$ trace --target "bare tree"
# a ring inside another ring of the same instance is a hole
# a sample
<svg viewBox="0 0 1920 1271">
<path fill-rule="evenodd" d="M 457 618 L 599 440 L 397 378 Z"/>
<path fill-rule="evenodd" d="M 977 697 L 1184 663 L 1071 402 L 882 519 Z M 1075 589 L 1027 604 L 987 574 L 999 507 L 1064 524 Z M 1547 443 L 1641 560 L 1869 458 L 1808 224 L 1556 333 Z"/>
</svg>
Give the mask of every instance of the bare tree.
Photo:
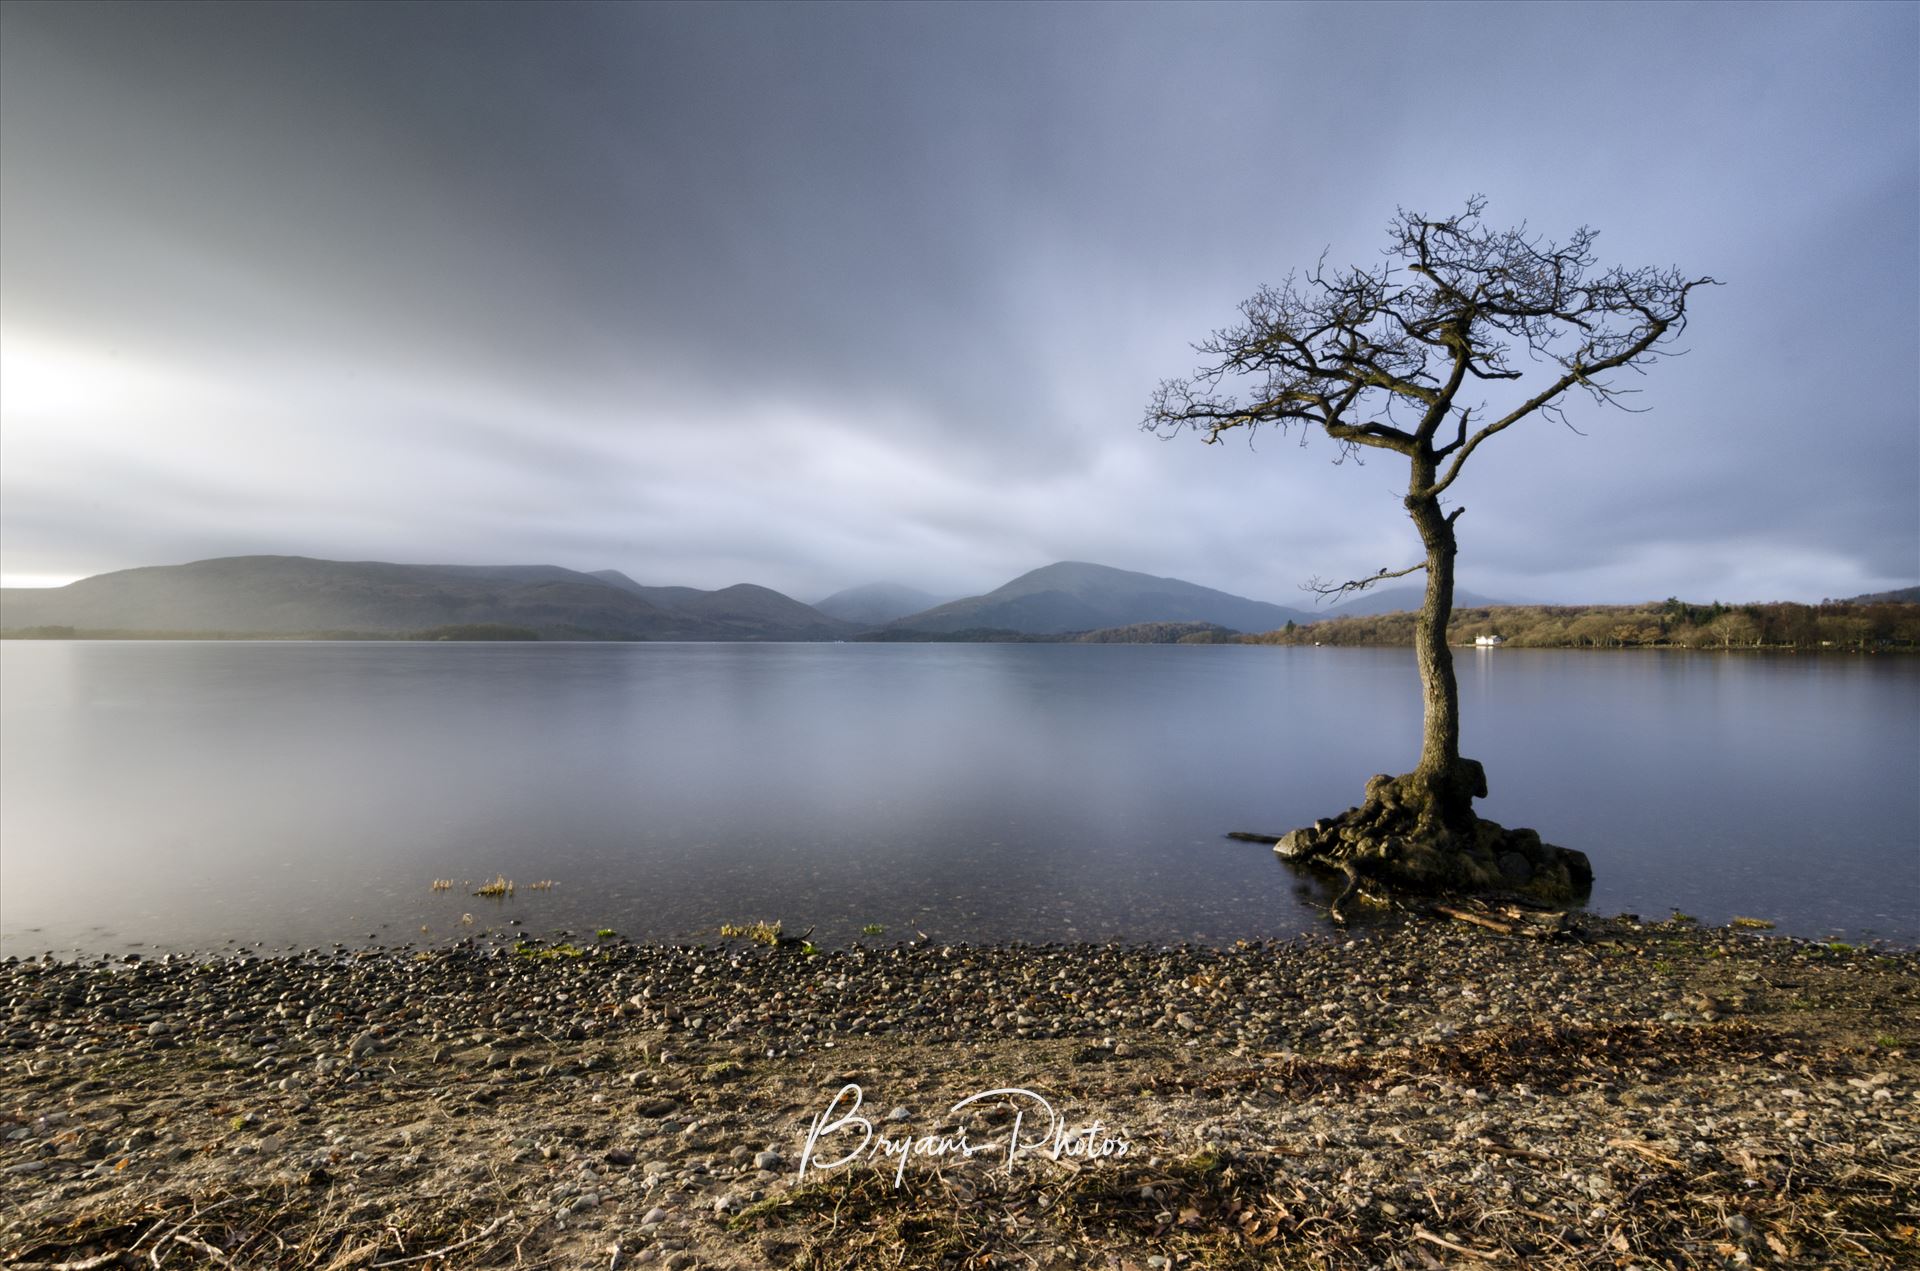
<svg viewBox="0 0 1920 1271">
<path fill-rule="evenodd" d="M 1459 703 L 1446 632 L 1452 607 L 1457 521 L 1465 509 L 1447 498 L 1470 458 L 1486 440 L 1531 417 L 1565 421 L 1564 400 L 1576 389 L 1600 405 L 1623 405 L 1613 372 L 1644 370 L 1685 327 L 1689 295 L 1714 280 L 1670 269 L 1597 267 L 1593 231 L 1582 227 L 1564 244 L 1482 224 L 1484 199 L 1475 197 L 1459 215 L 1438 222 L 1403 209 L 1394 217 L 1381 265 L 1328 271 L 1324 258 L 1312 272 L 1260 290 L 1240 306 L 1241 320 L 1194 347 L 1207 361 L 1189 378 L 1164 381 L 1153 395 L 1142 426 L 1165 435 L 1192 430 L 1213 444 L 1235 428 L 1317 429 L 1347 453 L 1376 448 L 1406 456 L 1410 469 L 1404 505 L 1420 537 L 1423 559 L 1347 583 L 1312 585 L 1323 594 L 1340 594 L 1424 569 L 1428 578 L 1414 641 L 1425 707 L 1422 753 L 1413 773 L 1370 781 L 1366 806 L 1283 840 L 1283 852 L 1350 863 L 1384 854 L 1399 862 L 1372 871 L 1385 882 L 1484 886 L 1486 868 L 1444 858 L 1449 848 L 1497 860 L 1525 843 L 1501 842 L 1471 811 L 1472 800 L 1485 794 L 1484 770 L 1459 755 Z M 1504 881 L 1514 883 L 1519 869 L 1510 862 Z"/>
</svg>

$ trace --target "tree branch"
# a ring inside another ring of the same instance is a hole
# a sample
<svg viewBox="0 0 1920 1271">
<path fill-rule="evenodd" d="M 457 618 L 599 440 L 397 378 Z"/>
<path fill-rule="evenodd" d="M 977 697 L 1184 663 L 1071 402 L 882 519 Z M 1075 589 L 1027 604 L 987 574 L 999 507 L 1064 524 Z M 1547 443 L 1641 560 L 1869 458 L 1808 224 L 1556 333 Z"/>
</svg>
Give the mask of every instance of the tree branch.
<svg viewBox="0 0 1920 1271">
<path fill-rule="evenodd" d="M 1551 403 L 1576 384 L 1609 401 L 1611 392 L 1593 376 L 1630 364 L 1650 350 L 1675 326 L 1684 323 L 1685 299 L 1694 287 L 1713 284 L 1712 278 L 1702 278 L 1680 285 L 1672 301 L 1671 313 L 1655 314 L 1644 303 L 1628 303 L 1623 306 L 1638 314 L 1643 321 L 1637 335 L 1628 338 L 1611 353 L 1589 363 L 1583 358 L 1605 343 L 1599 337 L 1589 338 L 1571 359 L 1567 371 L 1540 392 L 1472 435 L 1463 445 L 1451 442 L 1447 450 L 1454 455 L 1444 474 L 1421 494 L 1436 497 L 1455 481 L 1468 457 L 1483 441 Z"/>
<path fill-rule="evenodd" d="M 1191 429 L 1213 444 L 1232 428 L 1315 426 L 1340 446 L 1340 460 L 1364 447 L 1392 450 L 1434 467 L 1435 477 L 1413 496 L 1433 499 L 1449 488 L 1482 442 L 1535 412 L 1559 419 L 1560 399 L 1577 387 L 1604 405 L 1623 405 L 1622 390 L 1603 382 L 1606 373 L 1661 355 L 1660 345 L 1685 327 L 1688 293 L 1713 278 L 1688 279 L 1675 269 L 1596 267 L 1594 230 L 1583 227 L 1558 244 L 1530 234 L 1525 227 L 1491 229 L 1480 221 L 1486 200 L 1477 195 L 1454 217 L 1432 221 L 1401 208 L 1390 228 L 1387 256 L 1399 262 L 1329 272 L 1324 257 L 1311 271 L 1259 289 L 1240 306 L 1240 319 L 1194 347 L 1207 360 L 1190 379 L 1163 381 L 1141 425 L 1166 435 Z M 1457 404 L 1466 382 L 1523 380 L 1536 373 L 1516 356 L 1519 350 L 1562 369 L 1549 385 L 1500 417 L 1474 427 L 1489 406 Z"/>
<path fill-rule="evenodd" d="M 1322 427 L 1329 437 L 1339 441 L 1388 449 L 1403 453 L 1410 453 L 1415 443 L 1414 436 L 1398 428 L 1374 421 L 1363 425 L 1350 425 L 1322 420 Z"/>
<path fill-rule="evenodd" d="M 1428 564 L 1423 561 L 1400 570 L 1390 571 L 1384 567 L 1375 575 L 1362 579 L 1333 584 L 1317 577 L 1309 580 L 1301 589 L 1312 592 L 1322 599 L 1364 590 L 1379 582 L 1408 575 L 1426 569 Z"/>
<path fill-rule="evenodd" d="M 1442 461 L 1449 455 L 1463 446 L 1466 442 L 1472 412 L 1471 408 L 1462 408 L 1458 420 L 1456 437 L 1450 442 L 1436 449 L 1433 457 L 1436 462 Z"/>
</svg>

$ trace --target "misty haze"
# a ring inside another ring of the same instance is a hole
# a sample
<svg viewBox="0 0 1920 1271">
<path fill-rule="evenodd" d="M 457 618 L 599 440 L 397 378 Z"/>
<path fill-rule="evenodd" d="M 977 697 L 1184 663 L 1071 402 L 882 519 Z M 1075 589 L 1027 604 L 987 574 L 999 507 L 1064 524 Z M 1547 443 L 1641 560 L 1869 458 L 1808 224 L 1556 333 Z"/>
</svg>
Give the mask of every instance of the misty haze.
<svg viewBox="0 0 1920 1271">
<path fill-rule="evenodd" d="M 1920 3 L 1825 0 L 1755 4 L 1078 2 L 1072 3 L 0 0 L 0 1265 L 98 1268 L 1220 1271 L 1920 1267 L 1920 58 Z"/>
<path fill-rule="evenodd" d="M 453 940 L 518 919 L 527 935 L 608 927 L 637 938 L 686 941 L 742 917 L 780 918 L 824 942 L 854 941 L 869 923 L 903 938 L 1216 943 L 1317 929 L 1324 899 L 1262 849 L 1222 839 L 1226 828 L 1279 829 L 1311 819 L 1355 774 L 1406 764 L 1419 729 L 1412 661 L 1403 650 L 1101 645 L 167 643 L 10 642 L 0 647 L 7 954 Z M 1907 783 L 1920 735 L 1920 661 L 1503 650 L 1462 661 L 1470 747 L 1495 776 L 1488 807 L 1590 850 L 1600 865 L 1595 910 L 1766 916 L 1802 936 L 1920 939 L 1912 812 L 1882 795 Z M 497 902 L 469 894 L 494 875 L 558 885 Z M 432 878 L 456 879 L 451 895 L 427 891 Z"/>
</svg>

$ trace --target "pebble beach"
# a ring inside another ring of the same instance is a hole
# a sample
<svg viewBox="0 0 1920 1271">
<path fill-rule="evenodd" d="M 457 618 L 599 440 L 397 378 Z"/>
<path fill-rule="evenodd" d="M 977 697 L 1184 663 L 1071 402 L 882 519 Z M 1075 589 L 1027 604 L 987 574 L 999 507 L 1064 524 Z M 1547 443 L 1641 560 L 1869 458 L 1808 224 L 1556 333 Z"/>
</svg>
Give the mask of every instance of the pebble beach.
<svg viewBox="0 0 1920 1271">
<path fill-rule="evenodd" d="M 1200 947 L 880 945 L 815 950 L 722 939 L 671 948 L 604 937 L 254 957 L 0 962 L 0 1263 L 10 1267 L 1079 1267 L 1901 1267 L 1920 1261 L 1920 954 L 1579 914 L 1548 940 L 1413 916 L 1347 935 Z"/>
</svg>

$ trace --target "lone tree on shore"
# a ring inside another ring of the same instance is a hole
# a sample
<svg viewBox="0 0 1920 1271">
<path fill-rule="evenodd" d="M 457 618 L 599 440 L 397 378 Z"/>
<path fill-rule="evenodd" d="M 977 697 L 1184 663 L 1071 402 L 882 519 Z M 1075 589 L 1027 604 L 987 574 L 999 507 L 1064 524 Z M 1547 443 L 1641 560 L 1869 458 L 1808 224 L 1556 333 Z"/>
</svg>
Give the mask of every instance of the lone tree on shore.
<svg viewBox="0 0 1920 1271">
<path fill-rule="evenodd" d="M 1612 372 L 1645 369 L 1684 328 L 1690 292 L 1715 280 L 1670 269 L 1597 267 L 1592 229 L 1581 228 L 1564 244 L 1481 223 L 1485 200 L 1475 196 L 1460 214 L 1438 222 L 1401 209 L 1391 224 L 1383 264 L 1329 272 L 1325 265 L 1257 292 L 1240 306 L 1241 320 L 1194 347 L 1207 361 L 1189 378 L 1163 381 L 1152 398 L 1142 427 L 1167 436 L 1192 429 L 1213 444 L 1234 428 L 1319 429 L 1347 454 L 1369 447 L 1405 455 L 1410 468 L 1405 505 L 1425 551 L 1422 561 L 1351 582 L 1310 584 L 1323 595 L 1341 594 L 1424 569 L 1428 578 L 1414 639 L 1424 702 L 1423 750 L 1413 773 L 1369 780 L 1364 805 L 1283 837 L 1281 855 L 1340 868 L 1349 880 L 1348 895 L 1368 882 L 1417 889 L 1511 886 L 1566 900 L 1591 887 L 1585 856 L 1542 844 L 1532 831 L 1505 829 L 1473 815 L 1471 801 L 1487 793 L 1483 767 L 1459 754 L 1459 702 L 1447 636 L 1453 594 L 1456 523 L 1465 508 L 1445 501 L 1467 462 L 1486 440 L 1533 416 L 1564 421 L 1563 398 L 1577 388 L 1599 405 L 1622 405 Z M 1506 400 L 1491 407 L 1486 396 L 1498 388 Z"/>
</svg>

